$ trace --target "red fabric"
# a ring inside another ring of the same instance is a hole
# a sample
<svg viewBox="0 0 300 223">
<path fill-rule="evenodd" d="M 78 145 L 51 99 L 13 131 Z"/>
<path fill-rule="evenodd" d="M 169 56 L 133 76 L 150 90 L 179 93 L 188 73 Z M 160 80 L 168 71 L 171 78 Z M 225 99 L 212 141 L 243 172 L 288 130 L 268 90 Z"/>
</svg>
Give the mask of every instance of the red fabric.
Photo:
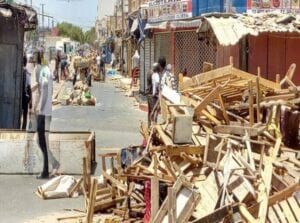
<svg viewBox="0 0 300 223">
<path fill-rule="evenodd" d="M 146 206 L 145 211 L 145 213 L 143 221 L 145 223 L 150 223 L 151 221 L 151 183 L 150 181 L 146 181 L 145 184 L 145 190 L 144 197 Z"/>
</svg>

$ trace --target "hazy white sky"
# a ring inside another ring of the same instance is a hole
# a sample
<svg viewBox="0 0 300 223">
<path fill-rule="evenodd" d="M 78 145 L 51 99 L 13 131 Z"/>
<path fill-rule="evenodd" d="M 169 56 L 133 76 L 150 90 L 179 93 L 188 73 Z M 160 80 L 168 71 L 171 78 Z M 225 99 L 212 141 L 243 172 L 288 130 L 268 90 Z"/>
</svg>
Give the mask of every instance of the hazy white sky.
<svg viewBox="0 0 300 223">
<path fill-rule="evenodd" d="M 105 17 L 105 15 L 113 14 L 114 5 L 116 0 L 32 0 L 32 3 L 35 9 L 41 12 L 41 3 L 45 4 L 44 9 L 45 13 L 50 15 L 60 22 L 65 21 L 70 22 L 77 25 L 83 27 L 81 28 L 87 29 L 94 26 L 97 16 L 97 7 L 99 2 L 100 12 L 100 18 Z M 21 2 L 26 3 L 26 0 L 16 0 L 17 2 Z M 47 26 L 49 20 L 45 19 L 45 25 Z M 27 4 L 30 4 L 31 0 L 27 0 Z"/>
</svg>

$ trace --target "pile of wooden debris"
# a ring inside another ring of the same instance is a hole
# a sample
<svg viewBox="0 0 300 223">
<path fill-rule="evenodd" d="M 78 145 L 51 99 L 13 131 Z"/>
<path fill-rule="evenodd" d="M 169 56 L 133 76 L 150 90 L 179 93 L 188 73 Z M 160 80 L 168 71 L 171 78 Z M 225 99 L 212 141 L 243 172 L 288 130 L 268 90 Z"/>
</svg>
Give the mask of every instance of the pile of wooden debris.
<svg viewBox="0 0 300 223">
<path fill-rule="evenodd" d="M 96 99 L 92 94 L 90 89 L 88 86 L 88 85 L 81 81 L 79 81 L 75 84 L 74 88 L 69 88 L 65 89 L 65 91 L 60 97 L 60 101 L 62 105 L 70 105 L 89 106 L 95 106 L 96 104 Z"/>
<path fill-rule="evenodd" d="M 299 182 L 300 170 L 299 152 L 294 148 L 298 146 L 299 116 L 299 88 L 294 85 L 291 79 L 295 67 L 293 65 L 281 83 L 264 79 L 259 75 L 252 75 L 237 69 L 231 65 L 203 73 L 181 84 L 181 104 L 173 104 L 167 95 L 161 98 L 161 109 L 165 124 L 153 125 L 151 129 L 141 124 L 141 132 L 147 142 L 144 150 L 130 148 L 118 154 L 107 154 L 102 156 L 102 180 L 90 179 L 89 174 L 84 173 L 84 182 L 86 190 L 87 219 L 90 223 L 94 213 L 112 213 L 120 219 L 114 222 L 192 222 L 196 223 L 205 222 L 300 222 L 300 186 Z M 111 172 L 106 170 L 107 158 L 112 166 Z"/>
</svg>

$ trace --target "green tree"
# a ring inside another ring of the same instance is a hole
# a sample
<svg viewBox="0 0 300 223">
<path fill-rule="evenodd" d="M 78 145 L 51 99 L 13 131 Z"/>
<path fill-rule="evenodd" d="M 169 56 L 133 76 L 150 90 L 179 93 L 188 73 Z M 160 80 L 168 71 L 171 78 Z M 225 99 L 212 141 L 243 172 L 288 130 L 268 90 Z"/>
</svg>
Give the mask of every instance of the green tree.
<svg viewBox="0 0 300 223">
<path fill-rule="evenodd" d="M 84 33 L 80 27 L 67 22 L 63 22 L 57 25 L 57 26 L 59 33 L 59 35 L 71 38 L 73 40 L 77 41 L 81 43 L 84 43 L 85 41 L 85 37 Z"/>
<path fill-rule="evenodd" d="M 95 27 L 93 27 L 89 30 L 85 32 L 84 33 L 81 27 L 80 29 L 80 27 L 67 22 L 63 22 L 57 25 L 57 26 L 59 33 L 59 35 L 71 38 L 73 40 L 80 42 L 81 44 L 86 43 L 93 44 L 97 38 Z"/>
<path fill-rule="evenodd" d="M 97 38 L 95 27 L 92 27 L 91 29 L 85 32 L 85 42 L 90 44 L 93 45 Z"/>
</svg>

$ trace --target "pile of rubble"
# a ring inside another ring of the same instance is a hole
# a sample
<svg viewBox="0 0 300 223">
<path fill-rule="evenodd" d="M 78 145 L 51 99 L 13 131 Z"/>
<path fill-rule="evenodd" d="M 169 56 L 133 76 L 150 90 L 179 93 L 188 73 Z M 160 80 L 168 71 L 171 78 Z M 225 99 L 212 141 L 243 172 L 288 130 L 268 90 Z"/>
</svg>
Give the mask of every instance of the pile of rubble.
<svg viewBox="0 0 300 223">
<path fill-rule="evenodd" d="M 91 179 L 86 172 L 83 177 L 86 191 L 87 220 L 92 223 L 93 213 L 112 213 L 116 218 L 113 222 L 192 222 L 196 223 L 205 222 L 300 222 L 300 186 L 299 182 L 300 170 L 299 152 L 295 149 L 299 146 L 298 138 L 299 124 L 299 87 L 295 86 L 291 80 L 295 68 L 294 64 L 281 82 L 272 82 L 261 77 L 244 72 L 231 65 L 203 73 L 181 83 L 180 103 L 174 104 L 174 92 L 161 97 L 161 111 L 165 124 L 154 124 L 150 129 L 142 123 L 140 130 L 145 139 L 145 146 L 124 149 L 118 154 L 106 154 L 102 156 L 102 180 Z M 109 162 L 112 167 L 110 171 L 105 166 Z"/>
</svg>

